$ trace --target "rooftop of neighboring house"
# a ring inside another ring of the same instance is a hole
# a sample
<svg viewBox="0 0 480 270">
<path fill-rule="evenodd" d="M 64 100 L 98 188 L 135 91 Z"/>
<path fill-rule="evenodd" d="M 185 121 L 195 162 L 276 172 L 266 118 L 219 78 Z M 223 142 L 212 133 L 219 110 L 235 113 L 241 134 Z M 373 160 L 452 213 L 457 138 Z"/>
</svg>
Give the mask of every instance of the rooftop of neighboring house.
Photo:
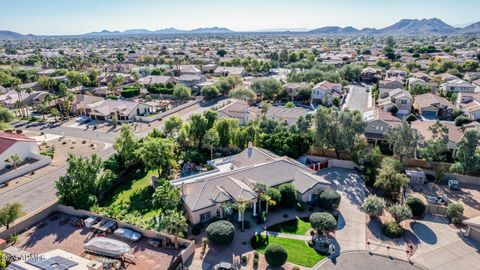
<svg viewBox="0 0 480 270">
<path fill-rule="evenodd" d="M 87 107 L 91 108 L 93 112 L 100 113 L 98 114 L 104 115 L 108 115 L 113 112 L 119 112 L 123 115 L 128 115 L 135 109 L 138 104 L 137 102 L 121 100 L 103 100 L 98 102 L 87 105 Z"/>
<path fill-rule="evenodd" d="M 266 118 L 282 122 L 286 122 L 288 126 L 295 124 L 300 117 L 302 116 L 306 116 L 307 114 L 312 113 L 312 111 L 302 107 L 296 107 L 290 108 L 283 106 L 271 106 L 266 113 Z"/>
<path fill-rule="evenodd" d="M 165 84 L 173 80 L 175 80 L 174 78 L 170 76 L 156 75 L 148 75 L 148 76 L 141 78 L 138 81 L 139 83 L 144 85 L 153 84 Z"/>
<path fill-rule="evenodd" d="M 413 98 L 410 92 L 407 91 L 402 89 L 395 89 L 389 92 L 385 92 L 386 96 L 378 99 L 378 104 L 380 105 L 392 102 L 394 100 L 401 98 L 406 98 L 412 100 Z"/>
<path fill-rule="evenodd" d="M 416 96 L 415 97 L 415 101 L 417 105 L 421 108 L 423 108 L 438 104 L 444 106 L 448 108 L 453 108 L 454 106 L 452 103 L 445 98 L 431 93 L 425 93 L 427 94 L 423 94 Z"/>
<path fill-rule="evenodd" d="M 13 145 L 18 142 L 36 142 L 34 139 L 30 138 L 23 134 L 13 133 L 3 132 L 1 133 L 0 134 L 0 154 L 2 154 Z"/>
<path fill-rule="evenodd" d="M 255 119 L 260 115 L 261 111 L 259 108 L 250 106 L 247 102 L 239 100 L 236 100 L 227 105 L 219 110 L 219 112 L 226 114 L 227 116 L 239 119 L 245 117 L 245 113 L 248 112 L 249 116 L 248 118 L 251 120 Z"/>
<path fill-rule="evenodd" d="M 445 83 L 443 85 L 447 86 L 464 87 L 475 87 L 475 86 L 461 79 L 456 79 Z"/>
<path fill-rule="evenodd" d="M 419 131 L 419 132 L 424 138 L 424 140 L 428 140 L 432 139 L 432 135 L 433 135 L 432 131 L 429 129 L 432 125 L 436 123 L 436 121 L 414 121 L 411 123 L 411 127 Z M 463 135 L 461 128 L 454 125 L 453 123 L 447 122 L 442 121 L 441 123 L 448 128 L 448 137 L 450 141 L 454 143 L 458 143 L 462 139 Z"/>
<path fill-rule="evenodd" d="M 317 83 L 313 88 L 313 89 L 317 89 L 327 91 L 334 91 L 342 88 L 342 85 L 339 83 L 332 83 L 328 81 L 324 81 Z"/>
<path fill-rule="evenodd" d="M 212 161 L 211 165 L 218 166 L 226 165 L 229 169 L 220 170 L 220 172 L 209 174 L 187 179 L 184 181 L 180 179 L 174 181 L 174 185 L 182 185 L 182 197 L 186 205 L 193 211 L 197 211 L 224 201 L 235 200 L 240 196 L 247 200 L 256 198 L 257 195 L 253 192 L 253 188 L 254 184 L 259 182 L 263 183 L 268 187 L 272 187 L 287 183 L 292 183 L 298 192 L 304 193 L 318 184 L 330 185 L 330 183 L 322 177 L 315 174 L 315 172 L 299 162 L 286 157 L 281 157 L 263 149 L 254 147 L 249 147 L 238 154 L 233 156 Z"/>
</svg>

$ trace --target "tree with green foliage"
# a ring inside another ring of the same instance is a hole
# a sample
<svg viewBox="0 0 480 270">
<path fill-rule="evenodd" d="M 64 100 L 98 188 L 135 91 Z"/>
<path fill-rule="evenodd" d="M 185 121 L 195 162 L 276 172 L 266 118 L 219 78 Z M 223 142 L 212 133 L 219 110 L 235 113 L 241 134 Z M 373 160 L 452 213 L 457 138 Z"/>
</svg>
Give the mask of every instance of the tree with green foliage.
<svg viewBox="0 0 480 270">
<path fill-rule="evenodd" d="M 165 121 L 163 132 L 166 137 L 176 137 L 181 128 L 183 124 L 183 122 L 181 118 L 177 116 L 174 115 L 170 117 Z"/>
<path fill-rule="evenodd" d="M 329 210 L 333 210 L 338 208 L 340 204 L 341 199 L 341 195 L 337 192 L 333 190 L 329 189 L 328 189 L 319 194 L 319 205 L 324 209 Z"/>
<path fill-rule="evenodd" d="M 447 208 L 446 216 L 455 224 L 461 224 L 462 218 L 461 220 L 464 210 L 464 208 L 462 204 L 458 203 L 450 203 Z"/>
<path fill-rule="evenodd" d="M 280 185 L 278 189 L 281 195 L 281 204 L 282 206 L 290 208 L 295 206 L 297 202 L 297 192 L 293 184 L 287 183 L 285 184 Z"/>
<path fill-rule="evenodd" d="M 210 109 L 205 111 L 204 110 L 203 114 L 207 120 L 207 128 L 208 130 L 212 129 L 214 125 L 218 118 L 218 115 L 216 111 Z"/>
<path fill-rule="evenodd" d="M 8 108 L 4 107 L 0 107 L 0 122 L 5 123 L 9 123 L 13 121 L 14 120 L 14 116 L 13 114 Z"/>
<path fill-rule="evenodd" d="M 213 151 L 214 147 L 218 146 L 219 142 L 219 136 L 217 131 L 215 130 L 217 129 L 209 129 L 205 135 L 204 140 L 204 144 L 209 147 L 211 156 L 210 157 L 212 160 L 213 158 Z"/>
<path fill-rule="evenodd" d="M 429 167 L 432 167 L 434 161 L 441 161 L 445 160 L 446 153 L 448 152 L 448 144 L 449 140 L 448 133 L 448 127 L 447 127 L 438 120 L 428 128 L 432 135 L 431 139 L 425 141 L 424 146 L 420 150 L 421 156 L 426 160 Z"/>
<path fill-rule="evenodd" d="M 176 98 L 181 99 L 189 99 L 191 96 L 191 89 L 188 87 L 184 85 L 179 84 L 175 86 L 173 90 L 173 94 Z"/>
<path fill-rule="evenodd" d="M 362 207 L 367 214 L 371 217 L 383 215 L 382 214 L 386 206 L 386 203 L 384 199 L 375 195 L 369 195 L 364 201 L 362 205 Z"/>
<path fill-rule="evenodd" d="M 133 133 L 133 128 L 129 125 L 122 125 L 119 136 L 117 137 L 113 146 L 116 152 L 116 155 L 120 168 L 125 169 L 129 168 L 133 165 L 137 163 L 138 159 L 135 150 L 138 148 L 139 144 L 138 140 Z"/>
<path fill-rule="evenodd" d="M 263 79 L 258 79 L 254 81 L 251 85 L 252 90 L 253 90 L 260 99 L 261 100 L 274 100 L 277 96 L 282 90 L 283 88 L 280 82 L 277 80 L 273 78 L 265 78 Z"/>
<path fill-rule="evenodd" d="M 395 162 L 388 158 L 384 158 L 382 161 L 382 164 L 375 181 L 374 187 L 384 191 L 387 196 L 392 199 L 396 199 L 400 194 L 403 187 L 408 183 L 408 179 L 406 175 L 400 172 L 395 164 Z"/>
<path fill-rule="evenodd" d="M 252 89 L 248 88 L 239 88 L 231 91 L 230 91 L 229 95 L 230 97 L 246 101 L 247 102 L 253 102 L 254 99 L 255 101 L 256 96 L 255 92 Z"/>
<path fill-rule="evenodd" d="M 455 155 L 457 162 L 455 163 L 456 173 L 469 173 L 476 172 L 480 170 L 480 155 L 477 151 L 480 141 L 480 132 L 473 130 L 467 130 L 461 140 L 457 145 L 457 149 Z"/>
<path fill-rule="evenodd" d="M 409 196 L 406 201 L 405 204 L 410 208 L 412 212 L 412 216 L 416 218 L 421 218 L 425 214 L 426 206 L 424 202 L 419 198 L 417 197 Z"/>
<path fill-rule="evenodd" d="M 275 205 L 280 205 L 281 203 L 282 197 L 280 191 L 276 188 L 269 187 L 271 188 L 267 188 L 267 194 L 275 203 Z M 267 207 L 267 213 L 268 211 L 268 205 Z"/>
<path fill-rule="evenodd" d="M 236 200 L 234 206 L 237 210 L 240 215 L 241 221 L 241 225 L 242 231 L 244 230 L 245 216 L 246 209 L 252 204 L 252 202 L 251 200 L 247 200 L 240 196 Z"/>
<path fill-rule="evenodd" d="M 363 134 L 366 124 L 362 117 L 361 113 L 357 111 L 344 110 L 340 111 L 336 109 L 331 110 L 330 122 L 328 123 L 326 137 L 328 145 L 335 149 L 335 153 L 339 159 L 341 153 L 352 155 L 354 148 L 354 144 L 357 137 Z"/>
<path fill-rule="evenodd" d="M 402 121 L 402 122 L 399 126 L 391 128 L 386 132 L 385 136 L 387 141 L 390 145 L 395 156 L 399 157 L 400 162 L 404 162 L 406 158 L 416 158 L 417 150 L 423 139 L 420 133 L 416 129 L 412 129 L 410 125 L 406 121 Z"/>
<path fill-rule="evenodd" d="M 4 270 L 6 268 L 7 264 L 6 256 L 5 255 L 3 251 L 0 251 L 0 270 Z"/>
<path fill-rule="evenodd" d="M 109 188 L 112 178 L 111 172 L 103 170 L 103 161 L 95 154 L 89 158 L 79 156 L 69 155 L 68 164 L 69 165 L 65 175 L 60 177 L 55 183 L 57 191 L 57 195 L 61 204 L 71 206 L 77 209 L 82 209 L 87 210 L 95 204 L 97 203 L 97 196 L 103 191 Z"/>
<path fill-rule="evenodd" d="M 383 158 L 383 156 L 378 146 L 371 148 L 365 148 L 358 152 L 357 157 L 358 155 L 358 160 L 356 163 L 360 168 L 364 175 L 365 179 L 365 184 L 368 186 L 373 186 L 374 183 Z"/>
<path fill-rule="evenodd" d="M 176 156 L 177 145 L 172 139 L 168 138 L 159 138 L 147 137 L 142 144 L 137 150 L 137 154 L 148 169 L 157 169 L 159 178 L 160 177 L 168 178 L 172 173 L 171 170 L 175 170 L 178 166 Z"/>
<path fill-rule="evenodd" d="M 173 209 L 177 209 L 180 205 L 181 201 L 180 189 L 171 185 L 166 179 L 160 180 L 160 184 L 156 187 L 154 192 L 152 196 L 152 205 L 157 208 L 163 210 L 163 212 Z"/>
<path fill-rule="evenodd" d="M 161 216 L 160 221 L 160 227 L 169 234 L 174 236 L 174 241 L 175 249 L 179 249 L 178 236 L 181 233 L 187 231 L 188 227 L 188 224 L 184 215 L 180 212 L 176 210 L 167 210 L 166 213 Z"/>
<path fill-rule="evenodd" d="M 12 223 L 21 216 L 23 215 L 23 208 L 21 204 L 19 203 L 7 203 L 1 208 L 0 209 L 0 225 L 5 227 L 8 230 L 10 227 L 11 223 Z M 1 266 L 1 262 L 0 260 L 0 264 Z"/>
<path fill-rule="evenodd" d="M 309 220 L 310 223 L 313 229 L 319 234 L 323 234 L 335 231 L 337 228 L 337 222 L 333 215 L 327 212 L 318 212 L 310 215 Z"/>
<path fill-rule="evenodd" d="M 205 135 L 208 130 L 209 123 L 207 118 L 202 114 L 192 114 L 190 118 L 191 121 L 189 131 L 189 135 L 193 142 L 196 143 L 199 150 L 202 145 L 203 139 Z"/>
<path fill-rule="evenodd" d="M 230 222 L 221 220 L 223 221 L 217 221 L 210 224 L 208 226 L 206 229 L 207 238 L 211 243 L 219 245 L 227 245 L 233 242 L 235 234 L 235 229 L 234 225 Z"/>
<path fill-rule="evenodd" d="M 12 155 L 6 159 L 6 161 L 12 164 L 14 168 L 14 170 L 16 170 L 18 165 L 22 163 L 23 160 L 22 159 L 18 154 L 14 154 Z"/>
<path fill-rule="evenodd" d="M 276 244 L 269 244 L 265 250 L 265 258 L 268 264 L 269 265 L 273 267 L 278 267 L 282 266 L 286 262 L 288 258 L 288 254 L 284 247 L 280 245 Z"/>
<path fill-rule="evenodd" d="M 215 129 L 217 130 L 219 137 L 219 142 L 220 146 L 224 147 L 228 147 L 233 141 L 236 133 L 239 128 L 239 124 L 238 119 L 230 118 L 221 118 L 215 125 Z"/>
<path fill-rule="evenodd" d="M 387 210 L 392 216 L 397 224 L 398 224 L 405 220 L 412 218 L 412 213 L 411 208 L 405 205 L 395 204 L 387 208 Z"/>
<path fill-rule="evenodd" d="M 216 98 L 220 95 L 220 92 L 216 85 L 207 85 L 202 88 L 201 93 L 205 100 L 212 100 Z"/>
</svg>

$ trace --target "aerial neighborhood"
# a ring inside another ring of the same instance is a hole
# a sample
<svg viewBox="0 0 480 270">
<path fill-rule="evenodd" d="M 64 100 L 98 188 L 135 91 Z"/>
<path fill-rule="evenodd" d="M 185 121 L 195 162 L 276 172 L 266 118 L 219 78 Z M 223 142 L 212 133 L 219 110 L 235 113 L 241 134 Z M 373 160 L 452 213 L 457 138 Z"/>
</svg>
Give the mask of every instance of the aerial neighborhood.
<svg viewBox="0 0 480 270">
<path fill-rule="evenodd" d="M 76 35 L 26 35 L 0 30 L 0 270 L 207 269 L 319 269 L 480 269 L 480 23 L 456 28 L 436 19 L 406 19 L 385 28 L 326 27 L 307 31 L 283 30 L 243 32 L 220 28 L 105 31 Z"/>
</svg>

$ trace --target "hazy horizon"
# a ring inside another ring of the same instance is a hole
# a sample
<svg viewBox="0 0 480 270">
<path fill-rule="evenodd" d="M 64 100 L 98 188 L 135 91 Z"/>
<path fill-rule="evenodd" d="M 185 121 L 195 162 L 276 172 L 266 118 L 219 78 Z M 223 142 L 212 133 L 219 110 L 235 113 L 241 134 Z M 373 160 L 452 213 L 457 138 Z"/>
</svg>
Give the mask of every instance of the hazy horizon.
<svg viewBox="0 0 480 270">
<path fill-rule="evenodd" d="M 68 1 L 56 0 L 0 0 L 0 30 L 8 30 L 25 34 L 48 35 L 73 35 L 105 30 L 114 31 L 122 31 L 130 29 L 141 29 L 156 30 L 173 27 L 178 29 L 187 30 L 206 27 L 223 27 L 236 31 L 256 31 L 268 29 L 313 29 L 328 26 L 351 26 L 357 28 L 382 28 L 395 23 L 402 19 L 411 19 L 438 18 L 451 25 L 464 25 L 479 21 L 480 1 L 470 0 L 426 0 L 422 1 L 408 0 L 400 2 L 386 3 L 380 0 L 363 1 L 347 0 L 330 1 L 298 0 L 229 1 L 211 0 L 200 2 L 193 0 L 185 0 L 181 2 L 171 2 L 148 0 L 72 0 Z"/>
</svg>

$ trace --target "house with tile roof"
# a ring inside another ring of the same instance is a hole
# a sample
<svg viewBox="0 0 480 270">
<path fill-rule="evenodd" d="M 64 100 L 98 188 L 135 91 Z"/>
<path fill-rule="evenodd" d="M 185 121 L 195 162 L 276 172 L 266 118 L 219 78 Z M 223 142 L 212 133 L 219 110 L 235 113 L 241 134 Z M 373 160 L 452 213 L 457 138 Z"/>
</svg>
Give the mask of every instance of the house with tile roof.
<svg viewBox="0 0 480 270">
<path fill-rule="evenodd" d="M 217 111 L 218 117 L 219 119 L 226 118 L 233 118 L 238 120 L 241 125 L 245 125 L 250 121 L 256 120 L 261 114 L 261 110 L 259 108 L 250 106 L 246 101 L 236 100 Z"/>
<path fill-rule="evenodd" d="M 182 178 L 171 181 L 172 185 L 180 187 L 183 204 L 188 220 L 193 224 L 205 222 L 214 217 L 223 218 L 224 214 L 221 205 L 225 202 L 235 203 L 239 200 L 247 200 L 252 201 L 251 209 L 253 216 L 257 215 L 258 194 L 254 192 L 255 183 L 262 183 L 269 187 L 276 187 L 289 182 L 296 188 L 298 200 L 310 201 L 317 195 L 329 187 L 330 183 L 311 169 L 299 162 L 290 158 L 278 156 L 267 150 L 255 147 L 250 143 L 248 148 L 236 155 L 218 159 L 209 162 L 215 169 L 205 173 Z M 240 221 L 242 214 L 237 214 Z"/>
<path fill-rule="evenodd" d="M 461 127 L 458 127 L 453 124 L 454 123 L 441 121 L 441 122 L 448 130 L 448 149 L 454 153 L 457 147 L 457 145 L 463 137 L 463 133 Z M 431 126 L 437 122 L 435 121 L 413 121 L 411 124 L 412 129 L 416 129 L 422 136 L 425 141 L 432 139 L 433 135 L 432 131 L 430 129 Z"/>
<path fill-rule="evenodd" d="M 480 120 L 480 92 L 476 93 L 459 93 L 457 99 L 457 107 L 463 111 L 470 119 L 475 120 Z"/>
<path fill-rule="evenodd" d="M 387 112 L 391 110 L 395 105 L 398 109 L 398 114 L 409 114 L 411 111 L 413 100 L 411 93 L 402 89 L 396 89 L 389 92 L 384 93 L 378 100 L 378 107 L 383 110 Z"/>
<path fill-rule="evenodd" d="M 363 120 L 367 122 L 367 125 L 364 132 L 364 135 L 369 142 L 375 144 L 382 144 L 387 145 L 385 137 L 386 132 L 392 128 L 399 126 L 401 124 L 401 120 L 390 113 L 382 110 L 377 107 L 373 107 L 366 110 L 363 114 Z"/>
<path fill-rule="evenodd" d="M 11 165 L 7 160 L 13 155 L 17 155 L 23 160 L 31 159 L 34 156 L 39 154 L 39 149 L 37 143 L 34 139 L 28 137 L 22 134 L 4 132 L 0 134 L 0 169 L 4 169 L 7 165 Z"/>
<path fill-rule="evenodd" d="M 343 89 L 341 84 L 339 83 L 332 83 L 328 81 L 323 81 L 321 82 L 316 84 L 312 89 L 311 97 L 312 103 L 322 104 L 327 103 L 323 105 L 331 105 L 334 98 L 337 98 L 342 99 L 343 93 Z"/>
<path fill-rule="evenodd" d="M 451 116 L 454 106 L 452 103 L 445 98 L 431 93 L 428 93 L 420 95 L 414 97 L 414 109 L 419 111 L 418 112 L 425 117 L 438 117 L 447 118 Z"/>
</svg>

